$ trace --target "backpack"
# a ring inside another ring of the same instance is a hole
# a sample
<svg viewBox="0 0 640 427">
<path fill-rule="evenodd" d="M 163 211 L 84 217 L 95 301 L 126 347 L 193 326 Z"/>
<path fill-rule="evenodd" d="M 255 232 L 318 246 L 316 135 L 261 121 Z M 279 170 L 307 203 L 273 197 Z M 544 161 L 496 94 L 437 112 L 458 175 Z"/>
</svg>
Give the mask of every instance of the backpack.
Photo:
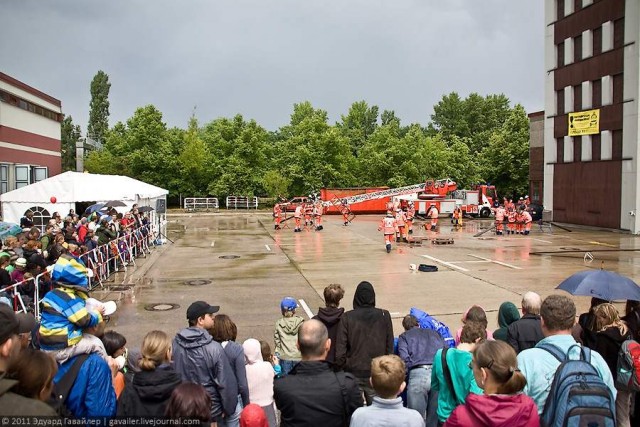
<svg viewBox="0 0 640 427">
<path fill-rule="evenodd" d="M 436 331 L 444 340 L 447 347 L 451 348 L 455 347 L 455 340 L 450 331 L 448 327 L 443 323 L 432 317 L 425 312 L 419 309 L 412 307 L 410 310 L 410 315 L 415 316 L 417 320 L 420 328 L 426 329 L 430 329 Z"/>
<path fill-rule="evenodd" d="M 616 389 L 626 391 L 640 391 L 640 343 L 632 339 L 630 339 L 623 342 L 619 351 L 618 354 L 616 369 L 617 374 L 615 382 Z"/>
<path fill-rule="evenodd" d="M 64 418 L 75 418 L 75 415 L 70 411 L 66 405 L 66 400 L 75 382 L 77 376 L 82 365 L 90 355 L 88 354 L 81 354 L 76 357 L 68 371 L 60 379 L 57 383 L 55 383 L 51 398 L 47 402 L 57 413 L 59 415 Z"/>
<path fill-rule="evenodd" d="M 604 382 L 591 362 L 591 352 L 589 348 L 577 344 L 570 347 L 566 354 L 559 348 L 551 344 L 544 344 L 536 347 L 551 353 L 561 363 L 556 371 L 541 417 L 541 425 L 547 427 L 578 426 L 616 427 L 615 410 L 615 401 L 610 390 Z M 574 346 L 580 349 L 579 359 L 570 359 L 569 354 Z"/>
</svg>

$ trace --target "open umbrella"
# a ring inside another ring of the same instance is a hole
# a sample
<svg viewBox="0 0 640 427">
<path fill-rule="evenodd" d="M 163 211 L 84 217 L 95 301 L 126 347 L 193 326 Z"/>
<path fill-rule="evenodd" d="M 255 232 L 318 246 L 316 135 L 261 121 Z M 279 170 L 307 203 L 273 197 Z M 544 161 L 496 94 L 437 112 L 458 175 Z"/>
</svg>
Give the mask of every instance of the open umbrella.
<svg viewBox="0 0 640 427">
<path fill-rule="evenodd" d="M 14 236 L 22 232 L 22 228 L 17 224 L 8 222 L 0 222 L 0 239 L 5 239 L 5 238 L 10 236 Z"/>
<path fill-rule="evenodd" d="M 127 206 L 126 204 L 121 201 L 116 200 L 112 200 L 104 203 L 104 206 L 111 207 L 123 207 Z"/>
<path fill-rule="evenodd" d="M 105 208 L 105 204 L 101 203 L 97 203 L 90 206 L 86 209 L 84 213 L 85 215 L 89 215 L 95 212 L 101 210 L 104 206 Z"/>
<path fill-rule="evenodd" d="M 621 300 L 629 300 L 640 301 L 640 287 L 632 280 L 613 272 L 600 269 L 602 270 L 589 270 L 576 273 L 563 281 L 556 289 L 564 290 L 573 295 L 595 297 L 608 301 Z"/>
<path fill-rule="evenodd" d="M 149 206 L 141 206 L 143 207 L 139 207 L 138 210 L 139 213 L 149 212 L 154 210 L 155 209 Z"/>
</svg>

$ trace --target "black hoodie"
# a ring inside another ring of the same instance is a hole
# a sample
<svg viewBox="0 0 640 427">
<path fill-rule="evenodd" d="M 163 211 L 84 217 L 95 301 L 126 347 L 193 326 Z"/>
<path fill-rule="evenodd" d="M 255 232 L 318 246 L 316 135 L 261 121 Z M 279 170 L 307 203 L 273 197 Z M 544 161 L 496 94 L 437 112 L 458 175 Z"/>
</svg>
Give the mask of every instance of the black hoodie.
<svg viewBox="0 0 640 427">
<path fill-rule="evenodd" d="M 332 307 L 323 307 L 318 309 L 318 314 L 312 318 L 321 321 L 327 328 L 328 332 L 328 336 L 331 340 L 331 347 L 325 360 L 333 363 L 335 362 L 336 346 L 336 340 L 339 322 L 344 312 L 344 308 Z"/>
<path fill-rule="evenodd" d="M 625 335 L 622 335 L 618 327 L 611 326 L 601 331 L 596 333 L 594 343 L 591 349 L 599 353 L 603 358 L 609 367 L 614 381 L 617 379 L 617 367 L 618 353 L 624 341 L 631 338 L 631 334 L 627 331 Z"/>
<path fill-rule="evenodd" d="M 392 323 L 390 313 L 386 310 L 375 308 L 375 291 L 369 282 L 363 281 L 358 286 L 355 293 L 353 303 L 354 309 L 343 314 L 339 324 L 336 347 L 336 366 L 352 373 L 359 378 L 369 378 L 371 361 L 375 357 L 392 353 L 394 340 Z"/>
<path fill-rule="evenodd" d="M 174 389 L 182 382 L 180 375 L 176 373 L 174 369 L 168 365 L 162 365 L 152 371 L 141 371 L 135 374 L 132 383 L 127 384 L 118 402 L 117 416 L 136 416 L 159 417 L 164 416 L 165 407 Z"/>
</svg>

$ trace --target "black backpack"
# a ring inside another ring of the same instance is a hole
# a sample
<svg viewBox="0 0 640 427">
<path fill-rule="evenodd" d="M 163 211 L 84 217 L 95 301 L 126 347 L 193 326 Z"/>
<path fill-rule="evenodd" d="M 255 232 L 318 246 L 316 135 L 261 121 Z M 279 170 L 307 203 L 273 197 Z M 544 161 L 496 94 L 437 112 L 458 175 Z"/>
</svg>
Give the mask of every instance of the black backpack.
<svg viewBox="0 0 640 427">
<path fill-rule="evenodd" d="M 80 369 L 85 360 L 88 358 L 89 354 L 81 354 L 76 357 L 69 369 L 55 385 L 51 397 L 47 403 L 63 418 L 75 418 L 75 415 L 70 411 L 66 405 L 66 400 L 74 384 Z"/>
</svg>

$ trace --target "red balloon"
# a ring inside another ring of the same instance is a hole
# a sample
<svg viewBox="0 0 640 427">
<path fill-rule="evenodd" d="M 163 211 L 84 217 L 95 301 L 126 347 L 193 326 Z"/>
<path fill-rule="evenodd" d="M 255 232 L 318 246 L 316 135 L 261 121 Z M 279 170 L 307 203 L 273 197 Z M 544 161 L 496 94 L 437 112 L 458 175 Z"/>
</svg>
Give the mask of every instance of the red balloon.
<svg viewBox="0 0 640 427">
<path fill-rule="evenodd" d="M 57 200 L 55 196 L 53 196 L 50 198 L 50 202 L 53 204 L 55 204 Z"/>
</svg>

